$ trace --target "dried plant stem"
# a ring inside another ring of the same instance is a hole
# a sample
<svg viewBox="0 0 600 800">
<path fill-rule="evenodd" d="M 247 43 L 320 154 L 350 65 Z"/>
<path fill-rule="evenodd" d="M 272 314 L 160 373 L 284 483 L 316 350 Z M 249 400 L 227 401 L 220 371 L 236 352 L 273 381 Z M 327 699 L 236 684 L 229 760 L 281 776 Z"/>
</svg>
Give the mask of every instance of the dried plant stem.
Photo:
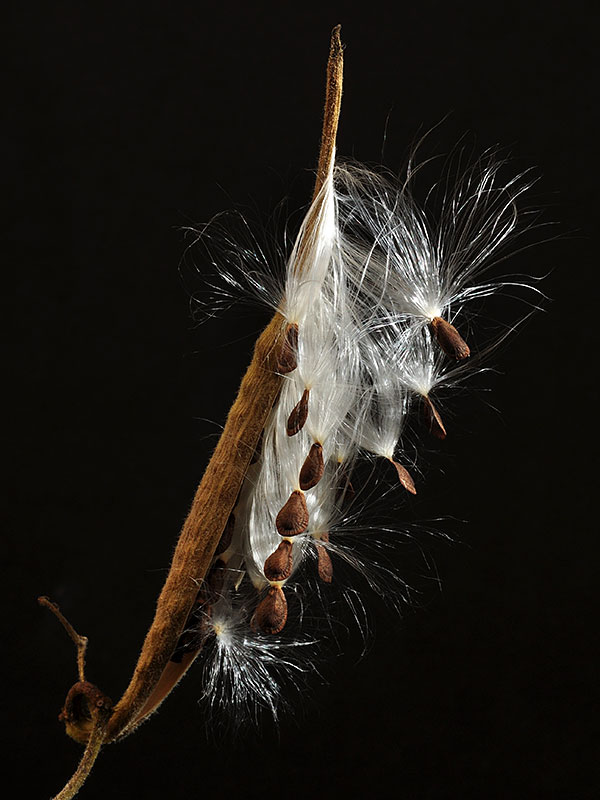
<svg viewBox="0 0 600 800">
<path fill-rule="evenodd" d="M 71 800 L 78 792 L 89 775 L 104 742 L 106 737 L 106 729 L 108 721 L 108 712 L 104 712 L 100 710 L 94 714 L 93 725 L 88 741 L 81 759 L 75 772 L 69 781 L 53 800 Z"/>
<path fill-rule="evenodd" d="M 77 650 L 77 662 L 79 681 L 85 681 L 85 657 L 88 641 L 87 637 L 79 635 L 60 611 L 59 606 L 51 601 L 47 596 L 42 596 L 38 598 L 38 603 L 42 606 L 49 609 L 57 618 L 75 645 Z"/>
<path fill-rule="evenodd" d="M 158 600 L 155 616 L 145 640 L 129 686 L 109 717 L 107 709 L 91 710 L 86 719 L 70 719 L 70 734 L 80 741 L 87 741 L 86 750 L 75 774 L 57 797 L 63 800 L 74 796 L 85 780 L 103 743 L 113 741 L 130 733 L 161 703 L 192 663 L 198 652 L 186 654 L 179 664 L 170 661 L 226 524 L 237 499 L 243 481 L 268 416 L 281 388 L 286 342 L 286 320 L 277 312 L 257 341 L 252 361 L 242 381 L 237 398 L 230 411 L 222 434 L 197 491 L 179 538 L 169 573 Z M 321 145 L 312 208 L 305 229 L 306 240 L 310 239 L 321 209 L 318 199 L 333 162 L 342 91 L 342 48 L 338 25 L 332 32 L 327 74 L 327 86 Z M 49 600 L 42 603 L 53 610 L 77 646 L 79 673 L 82 682 L 86 639 L 79 636 Z M 300 242 L 300 263 L 298 269 L 302 270 L 302 255 L 308 249 Z"/>
</svg>

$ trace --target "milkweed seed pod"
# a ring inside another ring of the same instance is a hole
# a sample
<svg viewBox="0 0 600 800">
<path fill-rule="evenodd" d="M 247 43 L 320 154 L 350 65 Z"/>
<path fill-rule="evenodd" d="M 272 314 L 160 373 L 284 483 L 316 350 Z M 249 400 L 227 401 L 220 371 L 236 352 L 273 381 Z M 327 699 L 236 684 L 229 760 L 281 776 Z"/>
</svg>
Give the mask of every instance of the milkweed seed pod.
<svg viewBox="0 0 600 800">
<path fill-rule="evenodd" d="M 280 369 L 285 381 L 264 428 L 258 457 L 248 472 L 234 513 L 234 531 L 229 548 L 217 558 L 227 563 L 221 596 L 202 625 L 211 629 L 218 643 L 200 656 L 207 662 L 216 657 L 219 668 L 234 671 L 221 681 L 233 695 L 239 686 L 243 699 L 228 698 L 235 708 L 264 702 L 248 688 L 250 665 L 263 676 L 274 669 L 282 679 L 288 657 L 293 670 L 301 668 L 289 654 L 319 637 L 308 621 L 331 615 L 326 596 L 352 587 L 336 586 L 336 563 L 359 570 L 376 591 L 382 578 L 402 593 L 403 580 L 393 567 L 372 563 L 360 552 L 370 535 L 377 539 L 378 531 L 361 520 L 368 516 L 368 502 L 356 501 L 352 478 L 359 464 L 369 459 L 388 463 L 404 498 L 417 493 L 419 481 L 403 442 L 405 426 L 427 432 L 441 440 L 448 434 L 435 393 L 442 386 L 446 393 L 480 366 L 462 335 L 468 330 L 479 354 L 482 349 L 468 304 L 503 290 L 505 282 L 478 282 L 521 231 L 517 202 L 530 183 L 525 175 L 500 180 L 505 165 L 489 153 L 458 176 L 453 189 L 446 178 L 437 220 L 413 196 L 412 175 L 418 170 L 412 162 L 404 179 L 394 181 L 358 164 L 333 164 L 301 227 L 273 302 L 287 320 Z M 269 688 L 267 705 L 273 710 L 278 697 L 275 678 Z M 252 291 L 264 298 L 267 288 L 257 290 L 260 281 L 255 270 L 252 275 Z M 243 292 L 242 277 L 230 276 L 227 283 Z M 277 284 L 272 272 L 265 277 L 264 287 Z M 214 689 L 218 681 L 212 665 L 210 686 Z M 258 674 L 249 684 L 264 687 Z M 350 530 L 362 532 L 359 537 L 344 536 Z"/>
</svg>

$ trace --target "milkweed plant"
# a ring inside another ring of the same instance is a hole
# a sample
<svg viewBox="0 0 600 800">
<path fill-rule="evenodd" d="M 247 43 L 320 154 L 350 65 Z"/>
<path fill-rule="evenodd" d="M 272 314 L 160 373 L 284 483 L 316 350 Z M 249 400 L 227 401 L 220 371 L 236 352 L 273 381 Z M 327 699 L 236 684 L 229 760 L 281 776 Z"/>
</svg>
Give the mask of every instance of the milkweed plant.
<svg viewBox="0 0 600 800">
<path fill-rule="evenodd" d="M 466 164 L 462 150 L 449 158 L 421 204 L 415 185 L 421 169 L 416 149 L 401 176 L 336 158 L 335 139 L 341 100 L 342 50 L 337 27 L 332 36 L 322 141 L 314 196 L 283 269 L 279 273 L 259 254 L 232 241 L 220 218 L 194 232 L 194 240 L 206 244 L 219 274 L 223 305 L 235 296 L 255 298 L 271 307 L 274 319 L 259 340 L 253 360 L 184 527 L 156 613 L 130 687 L 116 706 L 84 678 L 84 642 L 48 600 L 78 646 L 80 679 L 70 691 L 61 716 L 70 734 L 87 746 L 81 765 L 59 798 L 75 795 L 102 744 L 125 736 L 152 713 L 195 659 L 199 658 L 203 697 L 215 713 L 225 713 L 238 723 L 266 708 L 276 716 L 286 696 L 286 682 L 313 670 L 314 658 L 323 626 L 335 627 L 336 597 L 346 599 L 357 617 L 363 602 L 353 585 L 338 584 L 338 574 L 355 570 L 370 588 L 395 604 L 408 590 L 388 537 L 370 520 L 363 476 L 380 462 L 398 484 L 398 493 L 413 495 L 420 489 L 413 446 L 407 446 L 407 431 L 444 439 L 448 433 L 438 399 L 439 389 L 447 392 L 481 369 L 482 358 L 494 345 L 481 343 L 474 311 L 490 296 L 527 285 L 526 281 L 493 278 L 491 269 L 515 250 L 515 243 L 536 218 L 521 202 L 534 181 L 528 171 L 505 178 L 510 165 L 495 149 Z M 224 253 L 212 245 L 219 240 L 228 242 Z"/>
</svg>

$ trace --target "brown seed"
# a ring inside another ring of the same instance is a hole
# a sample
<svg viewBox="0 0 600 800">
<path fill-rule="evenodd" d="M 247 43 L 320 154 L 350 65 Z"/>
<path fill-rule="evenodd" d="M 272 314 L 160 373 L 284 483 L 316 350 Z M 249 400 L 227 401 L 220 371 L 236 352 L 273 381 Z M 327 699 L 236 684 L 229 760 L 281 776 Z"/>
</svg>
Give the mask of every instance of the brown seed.
<svg viewBox="0 0 600 800">
<path fill-rule="evenodd" d="M 278 514 L 276 518 L 276 527 L 281 536 L 294 536 L 304 532 L 308 526 L 309 517 L 304 494 L 298 490 L 294 490 L 287 501 Z"/>
<path fill-rule="evenodd" d="M 329 554 L 326 548 L 322 544 L 317 544 L 318 563 L 317 564 L 318 575 L 321 580 L 326 583 L 331 583 L 333 575 L 333 565 Z"/>
<path fill-rule="evenodd" d="M 287 326 L 277 365 L 277 371 L 283 374 L 287 374 L 297 368 L 298 329 L 298 325 L 294 323 Z"/>
<path fill-rule="evenodd" d="M 394 460 L 390 459 L 391 462 L 396 469 L 400 483 L 410 494 L 416 495 L 416 490 L 414 482 L 412 477 L 408 471 L 400 464 Z"/>
<path fill-rule="evenodd" d="M 446 438 L 446 431 L 441 418 L 437 410 L 429 397 L 425 395 L 423 398 L 423 415 L 425 423 L 432 434 L 442 440 Z"/>
<path fill-rule="evenodd" d="M 322 447 L 321 443 L 313 443 L 301 469 L 299 479 L 300 489 L 305 490 L 310 489 L 316 485 L 322 477 L 324 470 L 324 465 Z"/>
<path fill-rule="evenodd" d="M 308 413 L 309 389 L 305 389 L 300 400 L 289 415 L 286 428 L 288 436 L 292 436 L 298 433 L 304 425 L 306 421 Z"/>
<path fill-rule="evenodd" d="M 233 535 L 235 523 L 235 517 L 232 512 L 229 517 L 214 554 L 219 555 L 227 550 L 231 543 Z"/>
<path fill-rule="evenodd" d="M 256 609 L 251 622 L 251 626 L 254 630 L 259 629 L 263 632 L 269 634 L 277 634 L 283 629 L 286 623 L 288 613 L 287 602 L 283 590 L 278 586 L 272 586 L 269 590 L 267 594 L 259 604 Z"/>
<path fill-rule="evenodd" d="M 440 317 L 435 317 L 430 324 L 435 337 L 443 351 L 449 356 L 457 360 L 461 360 L 470 356 L 470 349 L 457 330 L 452 324 Z"/>
<path fill-rule="evenodd" d="M 293 544 L 288 540 L 282 540 L 276 550 L 266 559 L 264 566 L 264 573 L 266 578 L 270 581 L 284 581 L 291 575 L 292 569 L 292 554 Z"/>
</svg>

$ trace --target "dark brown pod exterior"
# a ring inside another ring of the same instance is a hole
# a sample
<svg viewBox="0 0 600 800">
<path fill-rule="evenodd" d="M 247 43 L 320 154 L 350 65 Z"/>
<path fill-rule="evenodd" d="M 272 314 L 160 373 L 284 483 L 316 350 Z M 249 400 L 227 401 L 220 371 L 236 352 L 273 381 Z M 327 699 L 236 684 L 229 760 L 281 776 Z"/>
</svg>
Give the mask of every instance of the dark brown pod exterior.
<svg viewBox="0 0 600 800">
<path fill-rule="evenodd" d="M 263 599 L 258 605 L 253 616 L 251 624 L 252 628 L 261 630 L 264 633 L 273 635 L 281 632 L 286 624 L 288 612 L 287 603 L 283 590 L 278 586 L 272 586 L 268 591 L 267 595 Z"/>
<path fill-rule="evenodd" d="M 307 490 L 313 487 L 318 483 L 322 476 L 324 471 L 323 450 L 321 443 L 313 443 L 301 469 L 299 477 L 299 482 L 301 490 Z"/>
<path fill-rule="evenodd" d="M 282 540 L 276 550 L 266 559 L 264 566 L 264 573 L 267 580 L 275 582 L 286 580 L 291 575 L 293 563 L 292 555 L 293 545 L 289 540 Z"/>
<path fill-rule="evenodd" d="M 214 554 L 219 555 L 227 550 L 231 543 L 233 535 L 235 523 L 235 517 L 232 512 L 229 517 Z"/>
<path fill-rule="evenodd" d="M 309 517 L 304 494 L 298 490 L 294 490 L 287 501 L 278 514 L 276 518 L 276 527 L 280 535 L 287 537 L 297 535 L 304 532 L 308 528 Z"/>
<path fill-rule="evenodd" d="M 412 477 L 406 468 L 391 458 L 390 460 L 397 472 L 400 483 L 409 493 L 416 495 L 416 488 Z"/>
<path fill-rule="evenodd" d="M 318 561 L 317 565 L 318 575 L 321 580 L 326 583 L 331 583 L 333 575 L 333 565 L 329 554 L 327 550 L 323 545 L 317 543 L 316 547 L 317 549 Z"/>
<path fill-rule="evenodd" d="M 298 325 L 294 323 L 287 326 L 276 370 L 282 374 L 287 374 L 293 371 L 297 366 L 298 330 Z"/>
<path fill-rule="evenodd" d="M 431 433 L 438 438 L 442 440 L 446 438 L 446 431 L 441 418 L 436 408 L 428 396 L 423 396 L 423 415 L 425 423 Z"/>
<path fill-rule="evenodd" d="M 286 429 L 288 436 L 292 436 L 296 434 L 301 430 L 305 423 L 308 415 L 309 390 L 305 389 L 300 400 L 290 414 L 287 422 Z"/>
<path fill-rule="evenodd" d="M 470 356 L 470 348 L 453 325 L 440 317 L 435 317 L 430 324 L 435 337 L 443 351 L 449 356 L 457 360 L 461 360 Z"/>
</svg>

